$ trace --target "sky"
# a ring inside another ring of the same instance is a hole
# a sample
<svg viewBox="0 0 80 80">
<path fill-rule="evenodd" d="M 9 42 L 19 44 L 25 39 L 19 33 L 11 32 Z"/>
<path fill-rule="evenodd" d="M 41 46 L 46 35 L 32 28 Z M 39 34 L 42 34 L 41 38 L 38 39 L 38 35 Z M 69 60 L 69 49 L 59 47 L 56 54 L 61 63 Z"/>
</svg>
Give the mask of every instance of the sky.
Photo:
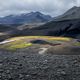
<svg viewBox="0 0 80 80">
<path fill-rule="evenodd" d="M 26 13 L 38 11 L 42 12 L 42 13 L 50 15 L 54 17 L 62 14 L 69 9 L 74 6 L 79 6 L 80 4 L 80 0 L 0 0 L 0 16 L 5 16 L 13 14 L 17 14 Z"/>
</svg>

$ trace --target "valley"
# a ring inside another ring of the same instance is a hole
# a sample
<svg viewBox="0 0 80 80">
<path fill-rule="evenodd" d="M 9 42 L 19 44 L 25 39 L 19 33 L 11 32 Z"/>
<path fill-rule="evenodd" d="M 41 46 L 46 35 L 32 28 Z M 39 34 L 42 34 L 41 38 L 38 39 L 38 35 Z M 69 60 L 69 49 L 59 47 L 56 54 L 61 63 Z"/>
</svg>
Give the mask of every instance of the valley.
<svg viewBox="0 0 80 80">
<path fill-rule="evenodd" d="M 28 13 L 24 13 L 17 15 L 11 15 L 5 16 L 0 18 L 0 80 L 80 80 L 80 13 L 80 7 L 75 7 L 77 6 L 73 7 L 63 14 L 56 17 L 52 17 L 49 15 L 47 15 L 37 11 Z"/>
</svg>

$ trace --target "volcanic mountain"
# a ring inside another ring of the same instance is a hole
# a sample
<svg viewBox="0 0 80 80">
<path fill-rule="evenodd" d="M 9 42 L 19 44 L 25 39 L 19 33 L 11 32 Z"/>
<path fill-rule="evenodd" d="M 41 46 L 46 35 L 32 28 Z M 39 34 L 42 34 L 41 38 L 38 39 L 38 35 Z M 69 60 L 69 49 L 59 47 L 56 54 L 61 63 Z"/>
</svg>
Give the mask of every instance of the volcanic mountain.
<svg viewBox="0 0 80 80">
<path fill-rule="evenodd" d="M 24 36 L 25 34 L 30 35 L 37 35 L 35 34 L 39 35 L 54 36 L 64 36 L 76 38 L 80 38 L 80 7 L 73 7 L 70 9 L 62 15 L 57 17 L 52 21 L 48 22 L 48 23 L 38 27 L 33 28 L 29 30 L 24 30 L 21 32 Z"/>
<path fill-rule="evenodd" d="M 39 12 L 29 12 L 31 13 L 27 13 L 16 15 L 11 15 L 0 18 L 0 24 L 13 25 L 11 24 L 15 25 L 26 24 L 39 23 L 44 23 L 49 21 L 53 18 L 51 16 L 43 14 Z"/>
<path fill-rule="evenodd" d="M 49 20 L 53 19 L 49 16 L 44 16 L 45 18 L 45 20 L 43 20 L 40 16 L 44 15 L 42 14 L 38 12 L 33 12 L 26 15 L 27 16 L 29 16 L 29 21 L 28 18 L 24 18 L 27 19 L 25 21 L 26 21 L 30 22 L 28 24 L 31 22 L 31 23 L 37 21 L 37 24 L 40 20 L 40 22 L 44 22 L 48 21 L 50 22 L 47 22 L 47 23 L 40 26 L 38 25 L 36 28 L 33 24 L 33 26 L 29 25 L 31 26 L 24 26 L 26 25 L 22 26 L 24 25 L 19 26 L 17 29 L 19 30 L 15 30 L 10 33 L 10 34 L 14 34 L 15 33 L 14 37 L 15 36 L 17 35 L 22 36 L 26 35 L 25 36 L 27 35 L 30 36 L 30 35 L 33 36 L 63 36 L 67 37 L 80 38 L 80 19 L 79 14 L 80 16 L 79 12 L 80 14 L 80 7 L 73 7 L 70 9 L 62 15 L 59 16 L 55 18 L 51 21 L 50 21 Z M 15 18 L 17 18 L 17 17 L 11 19 L 15 19 L 14 20 L 15 24 L 20 24 L 20 22 L 16 21 Z M 23 22 L 22 24 L 24 23 L 27 24 L 27 22 L 24 22 L 23 18 L 18 20 Z M 33 13 L 36 17 L 36 14 L 38 18 L 34 17 L 32 17 L 32 15 Z M 20 17 L 21 18 L 21 16 L 19 16 L 18 15 L 18 19 Z M 9 17 L 8 19 L 10 19 Z M 15 32 L 16 31 L 18 32 Z"/>
<path fill-rule="evenodd" d="M 64 20 L 65 20 L 69 19 L 67 20 L 71 19 L 69 20 L 74 19 L 80 19 L 80 7 L 75 6 L 73 7 L 63 14 L 59 16 L 54 18 L 54 20 L 59 20 L 57 21 Z"/>
</svg>

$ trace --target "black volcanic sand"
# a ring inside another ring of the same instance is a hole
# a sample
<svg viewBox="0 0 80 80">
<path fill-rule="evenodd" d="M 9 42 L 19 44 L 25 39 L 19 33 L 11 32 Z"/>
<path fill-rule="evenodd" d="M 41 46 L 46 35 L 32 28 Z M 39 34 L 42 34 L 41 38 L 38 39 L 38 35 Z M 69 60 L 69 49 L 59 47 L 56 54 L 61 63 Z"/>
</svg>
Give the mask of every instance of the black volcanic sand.
<svg viewBox="0 0 80 80">
<path fill-rule="evenodd" d="M 21 51 L 17 50 L 16 52 L 4 51 L 0 50 L 0 80 L 80 80 L 80 55 L 57 55 L 49 54 L 49 51 L 48 54 L 38 54 L 37 49 L 33 48 L 35 49 L 31 49 L 29 48 L 25 50 L 24 49 Z"/>
</svg>

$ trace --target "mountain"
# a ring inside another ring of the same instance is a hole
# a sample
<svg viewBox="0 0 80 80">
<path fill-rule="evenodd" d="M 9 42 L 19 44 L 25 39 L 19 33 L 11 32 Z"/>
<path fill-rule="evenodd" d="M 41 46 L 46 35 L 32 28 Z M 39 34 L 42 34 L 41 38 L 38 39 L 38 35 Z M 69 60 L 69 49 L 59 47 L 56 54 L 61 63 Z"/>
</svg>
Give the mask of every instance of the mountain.
<svg viewBox="0 0 80 80">
<path fill-rule="evenodd" d="M 20 35 L 32 35 L 36 36 L 36 35 L 41 36 L 45 35 L 43 36 L 62 36 L 76 38 L 80 38 L 80 19 L 76 20 L 70 20 L 56 21 L 52 21 L 48 23 L 38 27 L 36 27 L 29 29 L 25 29 L 20 31 Z"/>
<path fill-rule="evenodd" d="M 54 18 L 54 20 L 57 20 L 55 21 L 59 20 L 58 21 L 63 20 L 76 19 L 80 19 L 80 7 L 75 6 L 73 7 L 63 14 L 59 16 Z"/>
<path fill-rule="evenodd" d="M 0 41 L 4 40 L 13 36 L 19 35 L 18 34 L 18 30 L 13 27 L 9 26 L 3 25 L 0 24 Z"/>
<path fill-rule="evenodd" d="M 30 23 L 27 23 L 32 25 L 22 25 L 17 27 L 15 31 L 14 29 L 7 32 L 12 36 L 10 37 L 17 36 L 22 36 L 26 35 L 24 36 L 28 35 L 29 37 L 29 35 L 34 36 L 62 36 L 76 38 L 80 39 L 80 16 L 79 18 L 80 13 L 79 15 L 80 10 L 79 12 L 80 7 L 74 7 L 70 9 L 67 11 L 67 12 L 60 16 L 56 17 L 56 19 L 48 22 L 44 24 L 39 24 L 38 21 L 39 20 L 44 21 L 44 20 L 38 17 L 36 20 L 36 17 L 33 17 L 30 15 L 34 14 L 34 16 L 38 15 L 39 13 L 39 16 L 44 15 L 39 12 L 35 12 L 29 13 L 25 16 L 30 16 L 30 20 L 28 21 L 33 21 L 34 23 L 37 19 L 37 22 L 38 24 L 34 24 L 34 25 Z M 13 20 L 15 21 L 15 22 L 19 24 L 18 21 Z M 75 13 L 73 16 L 72 13 L 75 12 Z M 67 17 L 64 15 L 69 15 Z M 52 18 L 48 18 L 49 20 Z M 45 18 L 47 18 L 46 15 Z M 65 16 L 65 18 L 62 17 Z M 24 20 L 23 22 L 25 23 Z"/>
<path fill-rule="evenodd" d="M 11 15 L 0 18 L 0 24 L 5 24 L 9 25 L 13 24 L 13 25 L 26 24 L 39 23 L 44 23 L 49 21 L 53 18 L 51 16 L 42 14 L 43 13 L 37 12 L 33 12 L 29 13 L 25 14 L 27 13 L 23 14 L 17 15 Z"/>
<path fill-rule="evenodd" d="M 57 17 L 56 20 L 51 21 L 45 24 L 38 27 L 34 27 L 30 29 L 27 30 L 27 29 L 21 31 L 21 35 L 39 35 L 54 36 L 62 36 L 76 38 L 80 38 L 80 15 L 79 17 L 80 13 L 80 7 L 74 7 L 72 8 L 62 15 Z M 64 19 L 63 17 L 64 15 Z M 75 14 L 72 14 L 73 13 Z"/>
</svg>

